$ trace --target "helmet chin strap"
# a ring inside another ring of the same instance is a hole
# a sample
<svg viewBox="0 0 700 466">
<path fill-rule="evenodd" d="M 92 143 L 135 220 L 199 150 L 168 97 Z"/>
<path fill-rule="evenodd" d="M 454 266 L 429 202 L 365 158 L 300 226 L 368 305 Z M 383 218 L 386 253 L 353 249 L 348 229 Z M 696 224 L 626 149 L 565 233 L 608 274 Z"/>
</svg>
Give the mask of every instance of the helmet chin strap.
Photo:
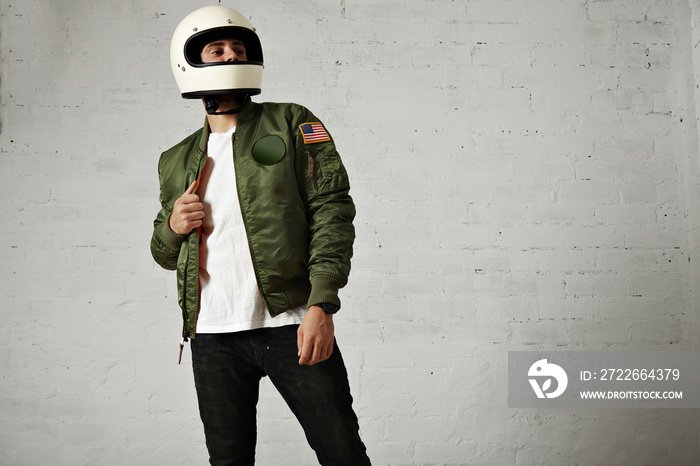
<svg viewBox="0 0 700 466">
<path fill-rule="evenodd" d="M 242 110 L 243 106 L 249 99 L 249 95 L 245 94 L 243 98 L 243 102 L 237 107 L 230 110 L 219 112 L 217 111 L 222 101 L 221 96 L 212 96 L 204 97 L 205 107 L 207 113 L 211 115 L 215 115 L 238 114 Z"/>
</svg>

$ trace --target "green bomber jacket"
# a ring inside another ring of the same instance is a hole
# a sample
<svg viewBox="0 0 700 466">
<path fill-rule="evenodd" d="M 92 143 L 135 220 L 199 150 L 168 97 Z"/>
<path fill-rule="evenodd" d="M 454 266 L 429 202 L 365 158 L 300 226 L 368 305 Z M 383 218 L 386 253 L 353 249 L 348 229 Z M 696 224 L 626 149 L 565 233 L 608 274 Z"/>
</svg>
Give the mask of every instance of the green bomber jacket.
<svg viewBox="0 0 700 466">
<path fill-rule="evenodd" d="M 255 103 L 248 101 L 241 110 L 233 137 L 233 154 L 236 185 L 258 287 L 272 317 L 303 304 L 329 303 L 341 306 L 337 291 L 347 283 L 355 233 L 352 222 L 355 215 L 355 206 L 349 194 L 349 180 L 330 133 L 309 110 L 299 105 L 282 103 Z M 162 154 L 158 164 L 161 209 L 156 217 L 150 246 L 153 259 L 166 270 L 177 270 L 178 301 L 183 313 L 183 338 L 195 338 L 199 299 L 199 234 L 196 228 L 187 235 L 178 235 L 171 230 L 168 222 L 174 203 L 199 175 L 205 163 L 209 129 L 205 121 L 204 127 Z"/>
</svg>

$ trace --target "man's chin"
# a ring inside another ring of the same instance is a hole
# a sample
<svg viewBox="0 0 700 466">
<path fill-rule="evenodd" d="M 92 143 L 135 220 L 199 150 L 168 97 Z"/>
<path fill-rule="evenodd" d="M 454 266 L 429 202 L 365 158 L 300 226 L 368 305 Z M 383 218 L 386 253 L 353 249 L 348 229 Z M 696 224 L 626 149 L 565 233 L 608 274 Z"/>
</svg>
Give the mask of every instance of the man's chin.
<svg viewBox="0 0 700 466">
<path fill-rule="evenodd" d="M 238 97 L 233 95 L 224 95 L 221 99 L 218 111 L 226 111 L 234 109 L 239 107 L 240 105 Z"/>
</svg>

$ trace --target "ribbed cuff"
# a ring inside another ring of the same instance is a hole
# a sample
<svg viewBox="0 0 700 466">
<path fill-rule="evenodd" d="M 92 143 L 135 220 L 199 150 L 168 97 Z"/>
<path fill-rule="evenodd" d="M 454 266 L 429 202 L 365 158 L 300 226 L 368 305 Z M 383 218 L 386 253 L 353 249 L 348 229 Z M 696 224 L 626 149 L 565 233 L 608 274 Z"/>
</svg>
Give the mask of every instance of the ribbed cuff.
<svg viewBox="0 0 700 466">
<path fill-rule="evenodd" d="M 156 232 L 157 236 L 166 246 L 175 251 L 179 250 L 187 235 L 180 235 L 172 231 L 169 225 L 169 216 L 168 219 L 164 222 L 159 225 Z"/>
<path fill-rule="evenodd" d="M 338 291 L 340 287 L 336 279 L 330 276 L 324 275 L 318 275 L 310 277 L 311 287 L 311 292 L 307 304 L 309 306 L 321 303 L 327 303 L 339 306 L 341 305 L 338 295 Z"/>
</svg>

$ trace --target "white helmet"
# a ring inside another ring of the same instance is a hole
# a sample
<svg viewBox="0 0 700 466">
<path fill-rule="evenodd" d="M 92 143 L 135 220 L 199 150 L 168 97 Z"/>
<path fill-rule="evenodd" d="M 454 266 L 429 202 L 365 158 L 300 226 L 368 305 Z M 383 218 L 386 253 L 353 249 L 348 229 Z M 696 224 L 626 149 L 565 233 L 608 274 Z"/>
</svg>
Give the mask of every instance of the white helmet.
<svg viewBox="0 0 700 466">
<path fill-rule="evenodd" d="M 249 95 L 255 95 L 261 92 L 263 61 L 262 48 L 258 37 L 249 21 L 240 13 L 230 8 L 222 6 L 207 6 L 193 12 L 184 18 L 177 27 L 173 35 L 170 52 L 172 70 L 177 84 L 183 98 L 192 98 L 211 97 L 234 93 Z M 235 38 L 244 41 L 248 61 L 202 63 L 200 56 L 202 49 L 207 43 L 223 38 Z"/>
</svg>

